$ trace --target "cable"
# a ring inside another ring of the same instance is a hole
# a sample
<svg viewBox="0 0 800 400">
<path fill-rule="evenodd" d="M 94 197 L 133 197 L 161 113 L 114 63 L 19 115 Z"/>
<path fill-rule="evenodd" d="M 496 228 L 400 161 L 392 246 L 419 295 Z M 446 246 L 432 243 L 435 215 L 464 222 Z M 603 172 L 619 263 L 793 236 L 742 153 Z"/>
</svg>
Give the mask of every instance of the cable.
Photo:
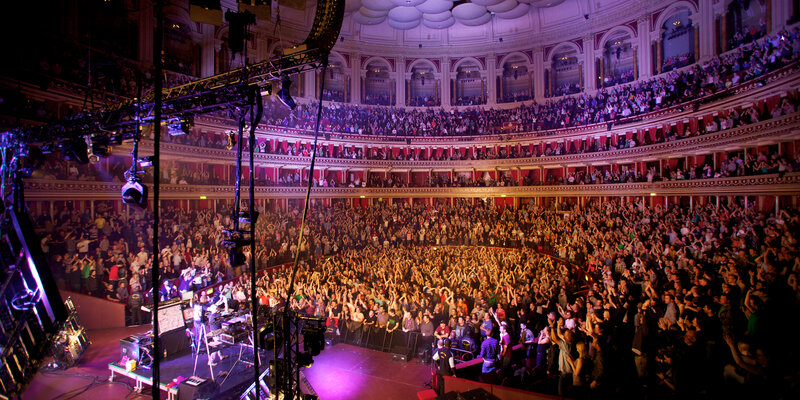
<svg viewBox="0 0 800 400">
<path fill-rule="evenodd" d="M 284 353 L 284 360 L 291 356 L 292 352 L 291 347 L 289 318 L 291 317 L 290 305 L 294 292 L 294 285 L 299 263 L 300 253 L 310 199 L 317 152 L 318 136 L 320 126 L 322 109 L 322 96 L 324 91 L 326 74 L 328 63 L 328 57 L 326 53 L 322 57 L 323 66 L 316 123 L 314 133 L 314 138 L 311 161 L 309 169 L 307 186 L 302 217 L 298 237 L 297 251 L 291 272 L 284 310 L 283 323 L 282 329 L 284 333 L 283 343 L 286 347 Z M 294 399 L 294 386 L 289 387 L 279 388 L 278 391 L 284 388 L 284 396 L 290 395 Z M 287 367 L 285 369 L 287 374 L 291 374 Z M 288 385 L 290 383 L 285 381 L 283 383 Z M 290 365 L 291 369 L 296 366 Z M 276 359 L 277 357 L 277 346 L 276 348 Z"/>
</svg>

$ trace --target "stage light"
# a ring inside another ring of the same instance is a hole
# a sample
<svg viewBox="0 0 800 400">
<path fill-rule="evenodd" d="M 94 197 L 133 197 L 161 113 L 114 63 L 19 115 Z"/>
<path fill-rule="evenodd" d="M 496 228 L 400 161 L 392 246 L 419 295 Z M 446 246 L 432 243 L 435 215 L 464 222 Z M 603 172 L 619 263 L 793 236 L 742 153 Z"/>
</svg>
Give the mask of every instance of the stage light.
<svg viewBox="0 0 800 400">
<path fill-rule="evenodd" d="M 73 138 L 74 139 L 68 139 L 58 144 L 63 158 L 69 161 L 77 161 L 84 164 L 89 164 L 89 155 L 87 143 L 82 137 L 77 139 Z"/>
<path fill-rule="evenodd" d="M 302 353 L 298 354 L 296 359 L 297 365 L 301 368 L 305 367 L 307 368 L 312 366 L 313 364 L 313 359 L 312 355 L 306 352 L 307 353 Z"/>
<path fill-rule="evenodd" d="M 236 133 L 233 131 L 228 131 L 227 136 L 227 142 L 225 147 L 227 150 L 231 150 L 236 144 L 237 143 L 236 138 Z"/>
<path fill-rule="evenodd" d="M 277 94 L 281 102 L 291 110 L 294 110 L 296 107 L 296 103 L 292 97 L 290 93 L 290 89 L 292 82 L 288 77 L 285 77 L 282 82 L 281 87 Z"/>
<path fill-rule="evenodd" d="M 147 157 L 139 158 L 138 161 L 139 167 L 143 168 L 147 168 L 152 167 L 155 160 L 155 156 L 149 156 Z"/>
<path fill-rule="evenodd" d="M 169 123 L 167 126 L 167 131 L 170 136 L 180 136 L 189 134 L 194 125 L 192 117 L 185 119 Z"/>
<path fill-rule="evenodd" d="M 147 195 L 148 191 L 147 186 L 143 185 L 141 180 L 137 177 L 133 177 L 128 179 L 126 184 L 122 186 L 121 192 L 122 200 L 125 204 L 129 204 L 136 205 L 142 208 L 146 208 Z"/>
</svg>

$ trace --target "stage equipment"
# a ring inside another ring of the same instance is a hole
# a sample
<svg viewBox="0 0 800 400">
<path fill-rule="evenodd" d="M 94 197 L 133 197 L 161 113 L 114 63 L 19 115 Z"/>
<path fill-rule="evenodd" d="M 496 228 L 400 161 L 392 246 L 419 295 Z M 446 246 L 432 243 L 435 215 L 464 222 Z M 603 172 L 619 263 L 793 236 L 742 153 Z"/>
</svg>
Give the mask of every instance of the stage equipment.
<svg viewBox="0 0 800 400">
<path fill-rule="evenodd" d="M 314 23 L 305 41 L 299 45 L 284 50 L 284 55 L 246 66 L 246 80 L 241 68 L 185 84 L 163 89 L 162 117 L 166 121 L 181 120 L 194 115 L 246 107 L 253 87 L 258 89 L 256 93 L 271 85 L 271 81 L 306 71 L 321 68 L 327 61 L 327 56 L 338 38 L 344 11 L 344 0 L 324 0 L 318 2 Z M 85 132 L 114 137 L 109 143 L 116 143 L 116 137 L 133 137 L 136 127 L 154 123 L 154 91 L 143 94 L 136 99 L 123 102 L 118 106 L 104 110 L 81 114 L 70 119 L 38 127 L 22 127 L 12 132 L 16 139 L 26 144 L 50 145 L 64 141 L 69 154 L 88 163 L 88 156 L 79 156 L 86 153 L 85 141 L 81 144 Z M 209 8 L 205 8 L 193 0 L 191 6 L 206 10 L 216 10 L 213 5 Z"/>
<path fill-rule="evenodd" d="M 42 359 L 47 353 L 68 314 L 50 271 L 29 217 L 14 207 L 8 207 L 0 223 L 0 309 L 0 398 L 12 398 L 22 393 L 40 366 Z"/>
<path fill-rule="evenodd" d="M 222 17 L 223 15 L 220 0 L 189 0 L 189 5 L 190 19 L 195 22 L 204 23 L 218 26 L 222 26 Z"/>
<path fill-rule="evenodd" d="M 227 11 L 225 14 L 225 19 L 229 22 L 228 43 L 228 47 L 232 53 L 241 53 L 244 51 L 245 41 L 248 35 L 247 26 L 255 24 L 256 21 L 255 14 L 243 10 L 242 12 Z"/>
<path fill-rule="evenodd" d="M 70 297 L 65 302 L 65 307 L 69 314 L 61 330 L 56 336 L 51 349 L 54 360 L 53 367 L 63 369 L 70 368 L 78 363 L 82 355 L 91 342 L 88 339 L 85 328 L 81 323 L 74 305 Z"/>
<path fill-rule="evenodd" d="M 122 186 L 121 195 L 123 203 L 135 205 L 145 209 L 147 199 L 148 191 L 147 187 L 142 182 L 140 178 L 136 177 L 128 178 L 127 182 Z"/>
<path fill-rule="evenodd" d="M 297 105 L 295 101 L 290 94 L 290 90 L 292 83 L 291 79 L 285 77 L 282 81 L 281 85 L 281 89 L 277 93 L 279 99 L 285 106 L 291 110 L 295 109 Z"/>
<path fill-rule="evenodd" d="M 271 4 L 270 0 L 237 0 L 238 10 L 241 12 L 247 11 L 255 15 L 258 20 L 262 21 L 266 21 L 270 19 L 271 15 Z"/>
</svg>

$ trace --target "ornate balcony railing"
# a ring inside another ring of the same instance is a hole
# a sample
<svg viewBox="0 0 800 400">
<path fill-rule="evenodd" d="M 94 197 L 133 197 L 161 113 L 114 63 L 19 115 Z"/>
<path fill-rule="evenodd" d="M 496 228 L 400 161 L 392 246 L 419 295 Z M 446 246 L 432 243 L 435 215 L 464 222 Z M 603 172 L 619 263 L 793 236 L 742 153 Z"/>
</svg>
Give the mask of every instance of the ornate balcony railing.
<svg viewBox="0 0 800 400">
<path fill-rule="evenodd" d="M 653 193 L 657 196 L 771 195 L 776 196 L 789 196 L 800 195 L 800 173 L 789 173 L 784 175 L 772 174 L 752 176 L 655 182 L 582 185 L 519 186 L 509 187 L 379 188 L 326 188 L 316 187 L 312 189 L 312 198 L 457 198 L 518 197 L 523 198 L 548 197 L 649 196 Z M 26 199 L 35 201 L 58 200 L 118 200 L 122 183 L 62 181 L 30 179 L 25 181 Z M 234 186 L 184 185 L 161 185 L 160 190 L 162 200 L 185 199 L 232 199 Z M 302 198 L 305 194 L 305 187 L 269 187 L 257 186 L 255 190 L 257 198 Z"/>
<path fill-rule="evenodd" d="M 404 145 L 409 138 L 412 146 L 452 146 L 457 143 L 461 145 L 483 145 L 510 144 L 581 139 L 590 136 L 603 136 L 623 133 L 653 126 L 660 126 L 695 117 L 706 115 L 712 110 L 727 109 L 764 99 L 781 93 L 781 88 L 794 89 L 800 86 L 800 74 L 796 73 L 797 63 L 772 72 L 757 80 L 752 80 L 722 92 L 712 94 L 708 96 L 647 113 L 613 121 L 614 126 L 610 132 L 605 122 L 566 128 L 527 132 L 496 134 L 481 136 L 377 136 L 335 132 L 325 132 L 332 138 L 325 141 L 336 144 L 359 145 Z M 291 141 L 307 141 L 312 138 L 313 132 L 305 129 L 273 126 L 266 126 L 256 129 L 259 136 Z M 196 126 L 201 129 L 222 131 L 237 128 L 237 123 L 230 119 L 208 115 L 196 118 Z M 683 111 L 696 102 L 708 104 L 699 111 Z"/>
<path fill-rule="evenodd" d="M 392 170 L 397 171 L 457 170 L 532 169 L 543 167 L 605 165 L 673 158 L 688 155 L 700 155 L 718 151 L 730 151 L 750 147 L 771 145 L 784 141 L 800 139 L 800 111 L 793 114 L 756 123 L 694 137 L 625 149 L 554 156 L 501 159 L 475 160 L 415 161 L 318 158 L 316 168 L 361 170 L 368 169 L 378 171 Z M 235 160 L 235 152 L 230 150 L 175 144 L 162 144 L 161 153 L 163 157 L 181 161 L 231 163 Z M 279 167 L 293 169 L 308 168 L 310 157 L 262 153 L 256 153 L 254 159 L 257 166 L 264 167 Z M 142 142 L 142 152 L 152 152 L 152 142 Z"/>
</svg>

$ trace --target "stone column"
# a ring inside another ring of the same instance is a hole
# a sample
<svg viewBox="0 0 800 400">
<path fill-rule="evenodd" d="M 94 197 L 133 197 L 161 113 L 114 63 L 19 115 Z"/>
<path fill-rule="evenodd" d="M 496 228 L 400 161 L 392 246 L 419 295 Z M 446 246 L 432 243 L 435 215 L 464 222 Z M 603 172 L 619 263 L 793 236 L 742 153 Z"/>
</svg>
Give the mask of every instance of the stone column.
<svg viewBox="0 0 800 400">
<path fill-rule="evenodd" d="M 212 25 L 204 24 L 200 24 L 201 28 L 201 56 L 200 77 L 205 78 L 215 74 L 215 61 L 216 50 L 221 44 L 219 40 L 215 39 L 214 34 L 214 28 Z"/>
<path fill-rule="evenodd" d="M 350 53 L 350 69 L 349 74 L 350 82 L 349 90 L 351 103 L 361 104 L 361 57 L 359 53 Z"/>
<path fill-rule="evenodd" d="M 582 44 L 583 46 L 583 51 L 582 62 L 581 60 L 581 56 L 579 56 L 579 70 L 581 89 L 584 90 L 592 90 L 596 89 L 596 80 L 597 72 L 594 65 L 595 54 L 594 37 L 593 35 L 588 35 L 583 38 Z"/>
<path fill-rule="evenodd" d="M 142 9 L 139 14 L 138 28 L 139 26 L 138 35 L 139 57 L 139 61 L 146 66 L 153 65 L 153 38 L 155 30 L 155 22 L 153 4 L 149 1 L 145 1 L 141 3 L 142 5 Z"/>
<path fill-rule="evenodd" d="M 662 72 L 663 54 L 663 47 L 662 40 L 659 33 L 659 38 L 656 42 L 656 49 L 657 53 L 656 64 L 657 62 L 656 69 L 657 73 L 659 74 Z"/>
<path fill-rule="evenodd" d="M 638 64 L 638 68 L 639 78 L 646 78 L 652 76 L 652 59 L 650 35 L 650 15 L 648 14 L 637 20 L 637 29 L 638 35 L 637 39 L 638 45 L 633 47 L 639 49 L 636 53 Z"/>
<path fill-rule="evenodd" d="M 533 58 L 533 70 L 532 72 L 534 79 L 533 85 L 534 89 L 534 99 L 539 103 L 543 103 L 545 95 L 544 88 L 545 88 L 544 81 L 544 57 L 543 50 L 539 47 L 534 49 Z"/>
<path fill-rule="evenodd" d="M 441 93 L 442 105 L 444 107 L 448 107 L 452 105 L 451 96 L 452 98 L 451 89 L 451 74 L 450 67 L 451 63 L 449 58 L 444 58 L 441 63 L 442 67 L 442 76 L 441 85 L 442 95 Z"/>
<path fill-rule="evenodd" d="M 396 101 L 395 106 L 405 106 L 406 102 L 406 90 L 407 86 L 406 82 L 405 65 L 405 57 L 397 57 L 396 59 L 395 76 L 397 81 L 395 86 L 396 96 Z"/>
<path fill-rule="evenodd" d="M 484 75 L 488 81 L 487 84 L 488 97 L 487 104 L 493 105 L 498 103 L 500 99 L 497 98 L 497 91 L 496 87 L 497 81 L 496 76 L 497 78 L 497 58 L 495 54 L 490 53 L 487 57 L 487 68 Z"/>
</svg>

